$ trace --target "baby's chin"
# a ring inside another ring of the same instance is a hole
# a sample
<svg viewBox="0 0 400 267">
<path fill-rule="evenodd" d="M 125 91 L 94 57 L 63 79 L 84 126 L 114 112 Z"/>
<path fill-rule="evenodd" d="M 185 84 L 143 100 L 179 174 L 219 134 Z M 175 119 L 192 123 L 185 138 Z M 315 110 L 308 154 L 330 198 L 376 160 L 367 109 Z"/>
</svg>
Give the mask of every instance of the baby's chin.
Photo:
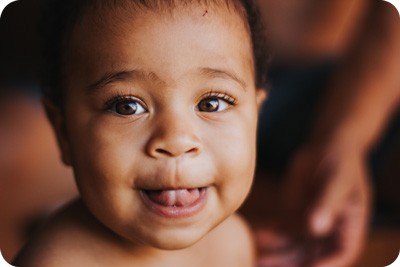
<svg viewBox="0 0 400 267">
<path fill-rule="evenodd" d="M 149 238 L 143 238 L 146 239 L 143 243 L 154 248 L 162 250 L 181 250 L 189 248 L 201 241 L 205 237 L 209 231 L 196 229 L 190 233 L 187 229 L 186 233 L 162 234 Z"/>
<path fill-rule="evenodd" d="M 186 249 L 191 247 L 199 241 L 201 239 L 196 239 L 198 240 L 178 240 L 168 241 L 164 242 L 160 241 L 149 244 L 151 246 L 154 248 L 162 250 L 168 250 L 172 251 L 177 250 L 181 250 Z"/>
</svg>

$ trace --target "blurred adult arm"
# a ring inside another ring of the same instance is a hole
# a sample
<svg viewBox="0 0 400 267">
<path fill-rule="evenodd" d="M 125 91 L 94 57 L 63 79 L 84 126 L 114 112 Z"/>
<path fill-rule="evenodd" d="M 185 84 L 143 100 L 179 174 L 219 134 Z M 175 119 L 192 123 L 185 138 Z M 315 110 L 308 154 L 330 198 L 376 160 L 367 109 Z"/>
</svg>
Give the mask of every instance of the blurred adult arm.
<svg viewBox="0 0 400 267">
<path fill-rule="evenodd" d="M 360 252 L 367 231 L 371 199 L 370 186 L 366 162 L 366 157 L 379 138 L 391 116 L 398 107 L 400 99 L 400 18 L 395 8 L 383 1 L 376 1 L 369 9 L 368 17 L 359 29 L 352 32 L 359 32 L 344 50 L 340 67 L 333 78 L 325 100 L 321 102 L 320 112 L 315 122 L 315 126 L 307 142 L 298 150 L 293 159 L 288 174 L 289 180 L 287 190 L 290 201 L 290 213 L 298 218 L 303 218 L 307 245 L 311 247 L 309 266 L 347 266 L 356 259 Z M 301 222 L 296 229 L 301 232 Z"/>
</svg>

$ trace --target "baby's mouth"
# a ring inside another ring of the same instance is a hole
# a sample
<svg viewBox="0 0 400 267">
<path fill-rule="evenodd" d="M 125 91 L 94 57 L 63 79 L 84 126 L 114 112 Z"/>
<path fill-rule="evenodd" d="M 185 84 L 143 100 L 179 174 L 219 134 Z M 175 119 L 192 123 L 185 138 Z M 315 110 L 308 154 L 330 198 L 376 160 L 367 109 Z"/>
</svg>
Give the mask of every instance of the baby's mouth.
<svg viewBox="0 0 400 267">
<path fill-rule="evenodd" d="M 158 205 L 166 207 L 188 207 L 193 205 L 201 199 L 205 192 L 206 188 L 195 188 L 191 189 L 180 189 L 158 190 L 142 190 L 152 202 Z"/>
<path fill-rule="evenodd" d="M 191 217 L 200 212 L 207 203 L 208 187 L 201 187 L 197 188 L 191 188 L 169 189 L 154 190 L 144 189 L 140 190 L 140 192 L 143 202 L 149 209 L 151 211 L 160 216 L 171 219 L 172 218 L 182 218 Z"/>
</svg>

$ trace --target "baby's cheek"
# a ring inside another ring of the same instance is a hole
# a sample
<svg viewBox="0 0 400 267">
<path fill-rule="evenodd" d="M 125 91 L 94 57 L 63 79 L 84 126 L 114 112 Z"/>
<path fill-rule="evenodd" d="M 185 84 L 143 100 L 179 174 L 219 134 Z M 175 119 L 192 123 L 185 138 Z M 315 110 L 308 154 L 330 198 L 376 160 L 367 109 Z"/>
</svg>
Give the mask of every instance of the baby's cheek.
<svg viewBox="0 0 400 267">
<path fill-rule="evenodd" d="M 229 141 L 225 139 L 225 143 L 220 150 L 220 155 L 216 167 L 219 173 L 218 183 L 220 187 L 223 197 L 227 201 L 239 204 L 243 201 L 249 190 L 253 179 L 255 164 L 255 146 L 253 142 L 249 142 L 249 135 L 237 134 L 239 138 L 235 138 Z"/>
</svg>

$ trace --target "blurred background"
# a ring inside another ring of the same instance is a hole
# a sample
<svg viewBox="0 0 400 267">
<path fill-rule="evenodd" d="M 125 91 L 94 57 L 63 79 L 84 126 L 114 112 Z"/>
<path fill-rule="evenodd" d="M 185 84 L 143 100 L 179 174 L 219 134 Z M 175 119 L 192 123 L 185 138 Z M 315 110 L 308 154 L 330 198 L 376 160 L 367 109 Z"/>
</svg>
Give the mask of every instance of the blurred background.
<svg viewBox="0 0 400 267">
<path fill-rule="evenodd" d="M 39 13 L 39 1 L 31 0 L 14 2 L 7 6 L 1 15 L 0 24 L 0 202 L 0 248 L 4 258 L 10 262 L 32 233 L 33 229 L 53 210 L 78 194 L 76 190 L 71 170 L 63 165 L 56 145 L 56 141 L 41 104 L 38 80 L 39 62 L 39 46 L 37 34 L 37 20 Z"/>
<path fill-rule="evenodd" d="M 29 237 L 36 225 L 51 211 L 78 195 L 73 179 L 71 170 L 62 165 L 54 136 L 41 105 L 38 79 L 39 67 L 39 43 L 37 29 L 40 0 L 22 0 L 11 3 L 1 14 L 0 27 L 0 215 L 0 248 L 4 257 L 10 262 Z M 253 191 L 241 211 L 249 220 L 255 231 L 269 227 L 273 227 L 282 212 L 281 206 L 283 193 L 283 175 L 294 153 L 307 138 L 319 103 L 338 65 L 334 57 L 324 56 L 322 47 L 326 47 L 324 36 L 335 33 L 314 28 L 313 40 L 302 40 L 300 27 L 295 18 L 302 8 L 299 0 L 260 0 L 269 38 L 270 47 L 282 60 L 273 61 L 269 75 L 269 97 L 261 112 L 258 149 L 258 166 Z M 371 227 L 367 242 L 359 261 L 353 266 L 385 266 L 392 262 L 398 254 L 400 246 L 400 110 L 395 112 L 369 157 L 368 163 L 372 178 L 374 196 L 374 203 Z M 330 51 L 340 50 L 341 46 L 340 42 L 327 45 Z M 317 12 L 313 19 L 317 21 L 325 16 L 322 12 Z M 323 28 L 324 24 L 317 24 Z"/>
</svg>

